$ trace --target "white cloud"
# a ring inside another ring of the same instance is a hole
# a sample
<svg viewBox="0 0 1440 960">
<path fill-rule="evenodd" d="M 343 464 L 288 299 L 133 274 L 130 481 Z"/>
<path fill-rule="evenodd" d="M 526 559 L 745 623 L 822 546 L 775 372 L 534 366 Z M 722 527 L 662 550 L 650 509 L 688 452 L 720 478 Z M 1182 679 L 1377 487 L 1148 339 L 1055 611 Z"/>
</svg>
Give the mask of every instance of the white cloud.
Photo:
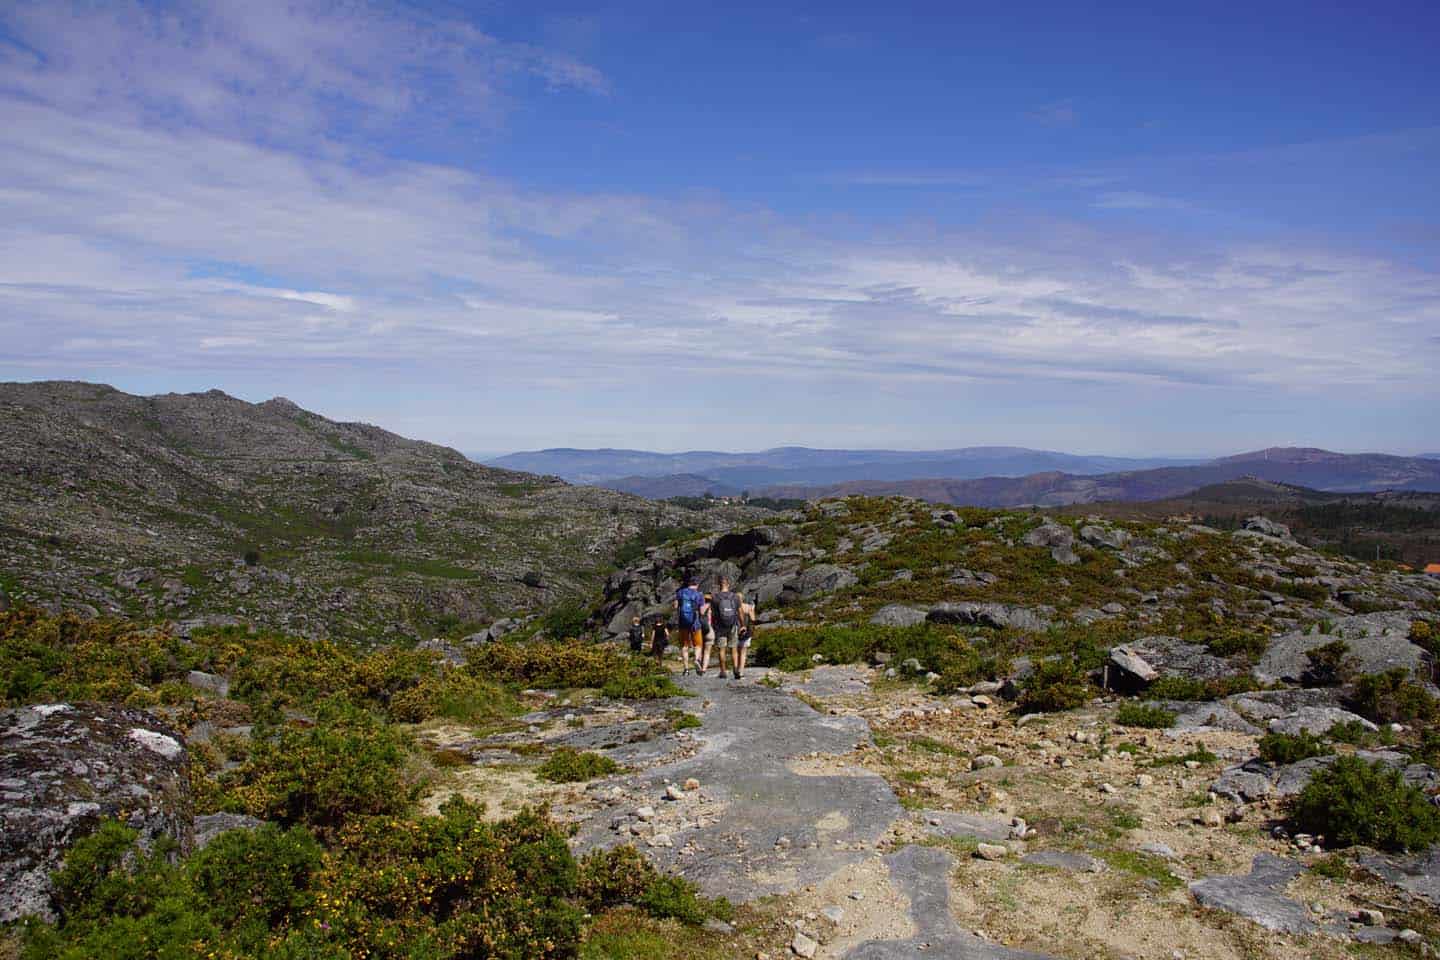
<svg viewBox="0 0 1440 960">
<path fill-rule="evenodd" d="M 217 352 L 283 367 L 322 357 L 408 366 L 422 379 L 476 363 L 499 380 L 528 380 L 561 364 L 569 384 L 603 383 L 655 364 L 706 366 L 710 339 L 744 345 L 733 367 L 770 383 L 819 377 L 892 382 L 1158 383 L 1315 389 L 1334 384 L 1429 384 L 1440 308 L 1440 280 L 1432 273 L 1385 260 L 1303 248 L 1244 247 L 1157 251 L 1144 238 L 1056 226 L 1023 243 L 983 228 L 920 239 L 841 233 L 718 204 L 665 204 L 636 197 L 539 194 L 456 168 L 396 163 L 370 171 L 201 133 L 142 129 L 10 101 L 2 106 L 11 121 L 0 137 L 0 291 L 0 332 L 15 363 L 118 363 L 205 367 Z"/>
<path fill-rule="evenodd" d="M 19 0 L 0 11 L 0 25 L 14 40 L 0 45 L 0 90 L 72 112 L 99 113 L 110 117 L 306 145 L 317 132 L 341 137 L 349 130 L 373 131 L 397 125 L 411 131 L 430 123 L 489 117 L 500 107 L 507 85 L 528 75 L 553 87 L 604 93 L 608 81 L 597 69 L 564 55 L 523 44 L 500 41 L 466 21 L 447 19 L 373 0 L 337 3 L 320 0 L 182 0 L 174 4 L 121 0 L 98 4 L 61 0 Z"/>
</svg>

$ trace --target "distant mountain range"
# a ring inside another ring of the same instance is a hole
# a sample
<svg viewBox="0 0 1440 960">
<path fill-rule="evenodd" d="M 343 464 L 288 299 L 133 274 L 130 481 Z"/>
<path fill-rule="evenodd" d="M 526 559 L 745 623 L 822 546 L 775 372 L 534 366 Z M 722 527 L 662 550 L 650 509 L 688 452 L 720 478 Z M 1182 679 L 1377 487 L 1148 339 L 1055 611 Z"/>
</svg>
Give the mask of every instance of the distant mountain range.
<svg viewBox="0 0 1440 960">
<path fill-rule="evenodd" d="M 552 449 L 512 454 L 487 461 L 487 466 L 557 476 L 573 483 L 597 485 L 653 497 L 700 494 L 708 491 L 722 495 L 779 485 L 825 485 L 861 481 L 889 481 L 939 477 L 958 479 L 990 477 L 1019 477 L 1041 472 L 1058 471 L 1081 476 L 1182 465 L 1201 461 L 1160 458 L 1127 458 L 1079 455 L 1014 447 L 973 447 L 935 451 L 841 450 L 782 447 L 763 451 L 734 453 L 695 451 L 673 454 L 613 449 Z"/>
<path fill-rule="evenodd" d="M 1348 455 L 1310 448 L 1271 448 L 1192 465 L 1081 476 L 1060 472 L 1041 473 L 1019 478 L 994 477 L 966 480 L 944 478 L 838 484 L 821 487 L 774 487 L 763 490 L 766 496 L 815 498 L 855 493 L 908 495 L 938 502 L 994 507 L 1030 505 L 1053 506 L 1104 501 L 1147 501 L 1182 496 L 1202 487 L 1248 477 L 1329 492 L 1440 491 L 1440 460 L 1373 454 Z"/>
<path fill-rule="evenodd" d="M 1440 491 L 1440 458 L 1338 453 L 1312 448 L 1270 448 L 1207 461 L 1100 457 L 1009 447 L 981 447 L 931 452 L 819 450 L 789 447 L 754 453 L 697 452 L 668 454 L 621 450 L 548 450 L 510 455 L 493 460 L 490 465 L 558 476 L 652 498 L 705 494 L 732 495 L 745 491 L 757 496 L 809 499 L 852 494 L 913 496 L 937 502 L 999 507 L 1031 505 L 1054 506 L 1089 502 L 1157 500 L 1184 495 L 1200 487 L 1247 477 L 1334 492 L 1364 492 L 1384 490 Z"/>
</svg>

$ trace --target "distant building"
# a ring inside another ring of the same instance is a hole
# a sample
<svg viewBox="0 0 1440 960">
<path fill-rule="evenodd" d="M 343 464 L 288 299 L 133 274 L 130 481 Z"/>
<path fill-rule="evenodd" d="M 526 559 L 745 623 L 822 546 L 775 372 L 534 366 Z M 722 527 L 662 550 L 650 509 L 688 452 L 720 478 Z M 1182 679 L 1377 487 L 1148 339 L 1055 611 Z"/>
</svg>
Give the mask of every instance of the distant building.
<svg viewBox="0 0 1440 960">
<path fill-rule="evenodd" d="M 1423 572 L 1428 575 L 1440 577 L 1440 563 L 1431 563 L 1426 566 Z"/>
</svg>

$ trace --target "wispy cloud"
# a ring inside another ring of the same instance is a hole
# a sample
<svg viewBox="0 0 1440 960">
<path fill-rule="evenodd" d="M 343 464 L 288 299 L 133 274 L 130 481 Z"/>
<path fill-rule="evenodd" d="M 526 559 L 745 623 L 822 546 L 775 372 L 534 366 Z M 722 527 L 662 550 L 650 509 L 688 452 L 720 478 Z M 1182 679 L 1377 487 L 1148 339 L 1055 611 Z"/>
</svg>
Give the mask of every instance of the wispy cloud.
<svg viewBox="0 0 1440 960">
<path fill-rule="evenodd" d="M 417 371 L 478 363 L 499 379 L 526 378 L 561 361 L 571 382 L 608 382 L 625 371 L 686 363 L 686 345 L 697 333 L 746 344 L 743 369 L 766 377 L 1074 382 L 1251 383 L 1306 389 L 1334 383 L 1425 382 L 1440 314 L 1440 278 L 1392 263 L 1304 249 L 1194 249 L 1180 256 L 1125 233 L 1051 229 L 1045 244 L 980 228 L 921 239 L 843 236 L 755 211 L 626 197 L 535 193 L 455 168 L 411 163 L 369 171 L 203 134 L 144 130 L 12 103 L 0 142 L 4 218 L 0 230 L 0 333 L 16 360 L 70 362 L 87 355 L 97 362 L 204 366 L 219 352 L 254 363 L 293 365 L 318 357 L 413 365 Z M 195 263 L 241 264 L 264 283 L 195 273 Z"/>
<path fill-rule="evenodd" d="M 1064 99 L 1043 105 L 1025 113 L 1026 119 L 1045 126 L 1054 127 L 1073 127 L 1079 124 L 1080 117 L 1072 99 Z"/>
<path fill-rule="evenodd" d="M 368 0 L 340 4 L 314 0 L 248 0 L 244 4 L 123 0 L 103 4 L 19 0 L 0 12 L 0 82 L 0 91 L 69 111 L 295 143 L 320 133 L 341 137 L 353 130 L 375 131 L 397 123 L 411 128 L 428 117 L 484 117 L 496 111 L 507 84 L 528 75 L 552 86 L 604 93 L 609 85 L 600 71 L 573 58 L 524 44 L 503 42 L 467 22 L 426 15 Z"/>
<path fill-rule="evenodd" d="M 1146 210 L 1184 210 L 1191 209 L 1191 204 L 1177 198 L 1161 196 L 1139 191 L 1113 191 L 1100 194 L 1091 206 L 1101 209 Z"/>
</svg>

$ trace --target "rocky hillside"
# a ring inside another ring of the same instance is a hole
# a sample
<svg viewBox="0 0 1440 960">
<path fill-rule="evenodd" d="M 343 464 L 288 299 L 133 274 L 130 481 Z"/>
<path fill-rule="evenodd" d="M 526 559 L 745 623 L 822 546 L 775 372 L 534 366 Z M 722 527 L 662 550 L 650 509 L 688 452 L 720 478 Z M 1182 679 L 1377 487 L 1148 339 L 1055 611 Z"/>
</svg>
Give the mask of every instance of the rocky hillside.
<svg viewBox="0 0 1440 960">
<path fill-rule="evenodd" d="M 0 930 L 0 945 L 37 957 L 110 956 L 121 937 L 201 945 L 220 956 L 428 955 L 683 960 L 784 956 L 852 960 L 928 955 L 1006 960 L 1232 960 L 1434 956 L 1440 948 L 1440 698 L 1431 680 L 1440 639 L 1440 580 L 1315 551 L 1263 517 L 1224 531 L 1179 518 L 1146 521 L 938 507 L 916 500 L 847 498 L 652 545 L 606 581 L 593 633 L 619 632 L 633 615 L 669 618 L 671 593 L 684 571 L 736 581 L 762 610 L 746 675 L 676 676 L 676 664 L 577 639 L 513 642 L 482 637 L 367 648 L 234 628 L 175 631 L 17 609 L 0 613 L 0 776 L 16 842 L 0 852 L 0 918 L 38 912 L 53 924 Z M 82 776 L 55 776 L 79 763 L 105 774 L 104 792 Z M 170 842 L 187 858 L 177 864 L 142 850 Z M 106 885 L 84 883 L 109 850 Z M 122 833 L 109 819 L 123 811 L 134 827 Z"/>
<path fill-rule="evenodd" d="M 16 600 L 140 618 L 240 618 L 309 635 L 366 638 L 413 636 L 476 624 L 587 594 L 620 545 L 658 528 L 732 522 L 748 514 L 738 508 L 697 514 L 607 491 L 476 465 L 452 449 L 407 439 L 366 424 L 332 422 L 280 398 L 254 405 L 220 393 L 138 397 L 101 385 L 53 382 L 0 385 L 0 589 Z"/>
<path fill-rule="evenodd" d="M 1440 610 L 1440 579 L 1318 552 L 1296 541 L 1285 526 L 1258 517 L 1230 533 L 1180 519 L 1160 523 L 1022 512 L 940 508 L 914 499 L 858 497 L 818 502 L 766 524 L 652 548 L 643 562 L 610 576 L 601 618 L 612 631 L 634 614 L 651 615 L 664 611 L 682 569 L 703 573 L 707 589 L 723 574 L 761 604 L 761 621 L 802 625 L 871 623 L 892 625 L 933 620 L 1042 631 L 1102 625 L 1112 634 L 1164 634 L 1218 647 L 1263 645 L 1265 637 L 1385 610 L 1426 617 Z"/>
</svg>

